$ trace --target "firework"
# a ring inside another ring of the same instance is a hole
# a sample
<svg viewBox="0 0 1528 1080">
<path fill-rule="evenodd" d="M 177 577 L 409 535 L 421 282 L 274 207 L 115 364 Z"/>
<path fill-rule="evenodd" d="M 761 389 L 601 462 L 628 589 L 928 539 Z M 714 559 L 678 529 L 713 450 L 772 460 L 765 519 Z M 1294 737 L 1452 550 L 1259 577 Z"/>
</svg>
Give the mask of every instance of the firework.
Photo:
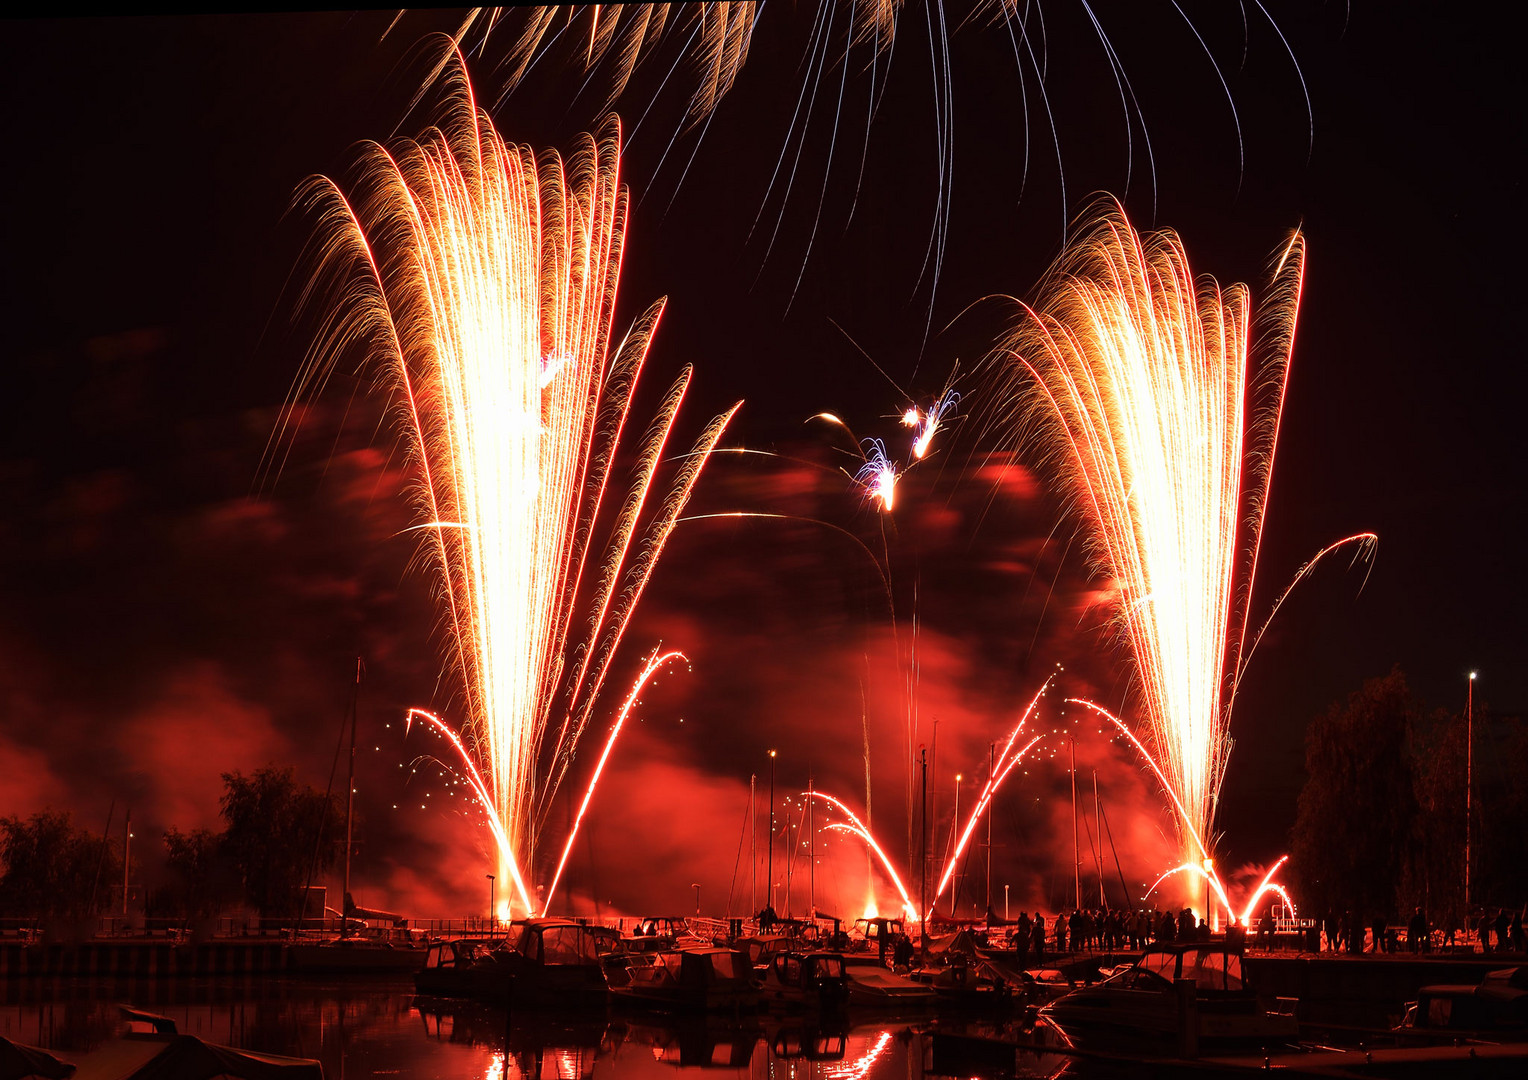
<svg viewBox="0 0 1528 1080">
<path fill-rule="evenodd" d="M 878 439 L 872 438 L 866 440 L 864 445 L 865 463 L 855 475 L 855 480 L 865 489 L 867 498 L 873 501 L 879 501 L 883 510 L 889 513 L 893 509 L 898 473 L 894 464 L 889 460 L 884 443 Z"/>
<path fill-rule="evenodd" d="M 917 432 L 913 445 L 914 459 L 923 460 L 934 437 L 946 416 L 958 406 L 961 396 L 951 389 L 943 395 L 926 412 L 920 413 L 915 407 L 904 414 L 903 423 L 916 428 Z M 913 422 L 909 424 L 909 417 L 913 417 Z"/>
<path fill-rule="evenodd" d="M 565 35 L 570 37 L 570 51 L 586 72 L 607 65 L 610 85 L 604 108 L 610 108 L 624 91 L 640 63 L 669 35 L 685 36 L 687 55 L 698 77 L 687 110 L 686 124 L 706 118 L 731 88 L 746 61 L 760 4 L 753 0 L 741 2 L 699 3 L 602 3 L 579 5 L 536 5 L 523 10 L 518 32 L 506 58 L 506 94 L 520 83 L 534 63 Z M 471 9 L 453 36 L 457 42 L 485 42 L 505 20 L 506 8 Z"/>
<path fill-rule="evenodd" d="M 1109 206 L 1053 268 L 1046 297 L 1003 348 L 1030 380 L 1031 417 L 1054 438 L 1074 500 L 1089 523 L 1095 564 L 1118 584 L 1121 629 L 1136 659 L 1152 753 L 1146 754 L 1179 812 L 1184 863 L 1202 864 L 1229 747 L 1230 682 L 1225 673 L 1238 667 L 1300 291 L 1304 247 L 1297 233 L 1280 260 L 1260 360 L 1253 355 L 1250 303 L 1246 287 L 1194 278 L 1182 245 L 1172 232 L 1137 235 L 1116 203 Z"/>
<path fill-rule="evenodd" d="M 826 826 L 827 830 L 848 832 L 862 840 L 878 858 L 902 900 L 904 913 L 909 920 L 918 921 L 918 913 L 892 863 L 866 826 L 861 821 L 841 800 L 815 789 L 802 794 L 809 798 L 820 798 L 838 809 L 849 819 L 847 823 L 837 823 Z"/>
<path fill-rule="evenodd" d="M 634 455 L 630 486 L 621 491 L 611 472 L 662 303 L 654 304 L 612 349 L 611 327 L 626 226 L 627 195 L 619 180 L 620 129 L 613 118 L 567 159 L 506 143 L 475 103 L 459 57 L 450 71 L 447 115 L 440 126 L 394 148 L 366 147 L 355 197 L 320 177 L 304 193 L 322 217 L 322 271 L 344 284 L 343 302 L 329 315 L 296 392 L 312 391 L 346 347 L 360 345 L 385 369 L 417 471 L 417 499 L 439 580 L 448 650 L 461 679 L 466 723 L 454 744 L 466 763 L 498 844 L 501 867 L 527 911 L 534 907 L 524 879 L 538 832 L 600 695 L 634 608 L 713 447 L 736 408 L 712 420 L 665 487 L 657 476 L 691 377 L 687 368 L 667 392 Z M 621 719 L 655 667 L 650 664 L 631 693 Z"/>
</svg>

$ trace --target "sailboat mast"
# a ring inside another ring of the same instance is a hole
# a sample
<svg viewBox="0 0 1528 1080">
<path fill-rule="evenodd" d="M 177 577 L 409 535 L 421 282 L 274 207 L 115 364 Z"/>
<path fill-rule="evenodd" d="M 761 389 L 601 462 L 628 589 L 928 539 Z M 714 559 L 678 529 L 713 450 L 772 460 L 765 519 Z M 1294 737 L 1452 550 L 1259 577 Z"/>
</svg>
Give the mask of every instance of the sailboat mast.
<svg viewBox="0 0 1528 1080">
<path fill-rule="evenodd" d="M 1095 801 L 1095 824 L 1094 831 L 1097 836 L 1095 860 L 1099 882 L 1100 896 L 1100 905 L 1104 910 L 1108 910 L 1107 902 L 1104 889 L 1104 876 L 1102 868 L 1101 851 L 1103 840 L 1102 832 L 1099 827 L 1100 821 L 1100 807 L 1097 782 L 1096 768 L 1093 772 L 1093 781 Z"/>
<path fill-rule="evenodd" d="M 992 819 L 993 809 L 989 803 L 987 814 L 986 863 L 986 900 L 985 907 L 986 913 L 992 913 Z M 989 784 L 992 783 L 992 778 L 994 774 L 994 756 L 995 744 L 989 743 Z"/>
<path fill-rule="evenodd" d="M 808 800 L 806 810 L 806 825 L 808 833 L 809 861 L 809 904 L 810 916 L 815 920 L 816 916 L 815 897 L 815 832 L 813 826 L 813 805 L 815 797 L 814 778 L 809 771 L 809 785 Z"/>
<path fill-rule="evenodd" d="M 757 773 L 750 776 L 749 823 L 750 879 L 750 915 L 756 915 L 759 911 L 757 900 L 756 813 L 756 799 Z"/>
<path fill-rule="evenodd" d="M 1070 763 L 1072 798 L 1072 808 L 1074 843 L 1074 909 L 1080 909 L 1080 853 L 1076 798 L 1075 736 L 1070 741 Z"/>
</svg>

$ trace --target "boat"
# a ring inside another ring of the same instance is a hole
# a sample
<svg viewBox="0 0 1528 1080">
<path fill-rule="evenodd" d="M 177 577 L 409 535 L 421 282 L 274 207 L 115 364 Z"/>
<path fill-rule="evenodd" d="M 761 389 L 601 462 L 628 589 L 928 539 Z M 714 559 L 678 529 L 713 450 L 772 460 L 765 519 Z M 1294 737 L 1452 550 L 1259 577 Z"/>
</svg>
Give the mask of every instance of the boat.
<svg viewBox="0 0 1528 1080">
<path fill-rule="evenodd" d="M 298 941 L 288 947 L 288 965 L 292 971 L 303 973 L 387 973 L 411 974 L 421 969 L 427 961 L 427 946 L 419 943 L 406 931 L 368 929 L 319 942 Z"/>
<path fill-rule="evenodd" d="M 962 1014 L 1006 1012 L 1027 997 L 1027 986 L 1021 982 L 1017 986 L 982 962 L 973 964 L 955 963 L 942 967 L 926 967 L 909 972 L 909 978 L 933 990 L 941 1006 L 957 1010 Z"/>
<path fill-rule="evenodd" d="M 760 993 L 752 978 L 752 970 L 745 953 L 739 950 L 711 947 L 678 949 L 649 954 L 645 963 L 633 963 L 627 967 L 623 984 L 612 981 L 610 991 L 617 1003 L 637 1008 L 685 1012 L 741 1012 L 753 1009 L 760 1002 Z"/>
<path fill-rule="evenodd" d="M 631 935 L 621 939 L 624 951 L 631 953 L 652 953 L 670 950 L 687 946 L 709 944 L 691 935 L 686 918 L 679 916 L 649 916 L 639 920 Z"/>
<path fill-rule="evenodd" d="M 541 918 L 514 924 L 504 939 L 461 939 L 436 943 L 430 949 L 424 966 L 415 976 L 416 990 L 420 995 L 465 998 L 513 1005 L 515 1009 L 603 1006 L 608 994 L 598 946 L 599 938 L 590 928 L 571 919 Z"/>
<path fill-rule="evenodd" d="M 1245 977 L 1242 950 L 1223 941 L 1153 946 L 1132 965 L 1094 985 L 1079 988 L 1039 1008 L 1039 1016 L 1053 1023 L 1078 1045 L 1093 1045 L 1109 1048 L 1164 1044 L 1232 1047 L 1266 1047 L 1296 1040 L 1298 1033 L 1294 998 L 1261 1001 Z"/>
<path fill-rule="evenodd" d="M 774 954 L 763 968 L 761 993 L 765 1004 L 772 1008 L 804 1010 L 829 1013 L 841 1011 L 848 1005 L 848 987 L 843 956 L 836 953 L 783 951 Z"/>
<path fill-rule="evenodd" d="M 1489 972 L 1479 984 L 1441 984 L 1424 986 L 1419 989 L 1417 1001 L 1408 1003 L 1401 1024 L 1394 1030 L 1403 1041 L 1428 1041 L 1461 1039 L 1498 1041 L 1505 1037 L 1520 1040 L 1528 1036 L 1528 968 L 1516 967 Z"/>
<path fill-rule="evenodd" d="M 891 971 L 872 956 L 849 956 L 844 958 L 849 1003 L 852 1008 L 892 1011 L 919 1011 L 933 1008 L 937 1004 L 938 994 L 933 988 Z"/>
</svg>

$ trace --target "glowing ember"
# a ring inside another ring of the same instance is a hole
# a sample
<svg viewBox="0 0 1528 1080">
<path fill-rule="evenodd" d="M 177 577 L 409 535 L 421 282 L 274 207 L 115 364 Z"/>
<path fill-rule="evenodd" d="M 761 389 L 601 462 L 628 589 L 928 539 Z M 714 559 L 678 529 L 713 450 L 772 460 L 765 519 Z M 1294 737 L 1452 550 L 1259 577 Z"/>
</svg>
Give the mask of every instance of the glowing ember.
<svg viewBox="0 0 1528 1080">
<path fill-rule="evenodd" d="M 687 368 L 669 390 L 634 455 L 631 481 L 603 541 L 595 532 L 612 480 L 612 466 L 662 304 L 651 307 L 613 350 L 610 339 L 627 214 L 627 193 L 619 183 L 620 131 L 613 119 L 567 160 L 504 142 L 474 101 L 458 56 L 447 122 L 391 150 L 374 144 L 364 151 L 361 191 L 353 200 L 327 179 L 314 180 L 306 196 L 321 211 L 326 241 L 322 269 L 344 283 L 344 302 L 329 320 L 297 391 L 319 385 L 340 348 L 361 340 L 386 366 L 418 469 L 418 502 L 432 539 L 451 653 L 465 692 L 464 739 L 431 713 L 415 712 L 452 738 L 489 818 L 502 866 L 526 911 L 535 909 L 523 875 L 543 819 L 597 701 L 623 634 L 677 519 L 734 409 L 711 421 L 659 500 L 656 478 L 691 376 Z M 617 731 L 641 686 L 672 653 L 650 662 L 622 708 Z"/>
</svg>

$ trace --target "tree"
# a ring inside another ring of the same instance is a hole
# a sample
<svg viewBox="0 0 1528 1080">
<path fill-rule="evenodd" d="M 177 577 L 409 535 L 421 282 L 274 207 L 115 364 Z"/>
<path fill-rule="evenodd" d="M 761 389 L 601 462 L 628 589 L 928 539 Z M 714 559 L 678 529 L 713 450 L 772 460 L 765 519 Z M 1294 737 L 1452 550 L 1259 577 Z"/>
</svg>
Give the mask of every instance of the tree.
<svg viewBox="0 0 1528 1080">
<path fill-rule="evenodd" d="M 1386 677 L 1370 680 L 1342 706 L 1335 706 L 1312 723 L 1307 735 L 1306 757 L 1307 781 L 1299 797 L 1298 814 L 1293 833 L 1293 861 L 1303 876 L 1306 904 L 1317 910 L 1353 911 L 1363 917 L 1392 915 L 1402 874 L 1414 847 L 1417 806 L 1413 769 L 1408 747 L 1408 733 L 1415 728 L 1418 709 L 1398 667 Z"/>
<path fill-rule="evenodd" d="M 165 890 L 165 898 L 180 915 L 188 917 L 204 917 L 217 914 L 223 905 L 237 894 L 238 888 L 235 871 L 225 850 L 225 835 L 200 828 L 184 834 L 174 827 L 163 835 L 167 857 L 165 862 L 173 883 Z"/>
<path fill-rule="evenodd" d="M 314 871 L 332 866 L 343 834 L 343 805 L 308 786 L 298 787 L 292 768 L 266 767 L 247 778 L 238 772 L 222 774 L 226 789 L 221 801 L 221 815 L 228 826 L 221 844 L 248 903 L 265 915 L 296 915 L 299 911 L 301 891 Z"/>
<path fill-rule="evenodd" d="M 25 820 L 18 817 L 0 818 L 0 912 L 14 916 L 62 915 L 75 917 L 100 913 L 110 905 L 113 883 L 120 881 L 122 864 L 115 846 L 105 838 L 74 826 L 67 812 L 43 811 Z"/>
<path fill-rule="evenodd" d="M 1433 922 L 1444 923 L 1450 912 L 1462 927 L 1464 918 L 1463 873 L 1465 829 L 1466 739 L 1465 718 L 1459 714 L 1440 710 L 1425 720 L 1417 718 L 1408 743 L 1414 777 L 1417 811 L 1412 844 L 1398 899 L 1402 911 L 1418 906 L 1425 908 Z"/>
</svg>

